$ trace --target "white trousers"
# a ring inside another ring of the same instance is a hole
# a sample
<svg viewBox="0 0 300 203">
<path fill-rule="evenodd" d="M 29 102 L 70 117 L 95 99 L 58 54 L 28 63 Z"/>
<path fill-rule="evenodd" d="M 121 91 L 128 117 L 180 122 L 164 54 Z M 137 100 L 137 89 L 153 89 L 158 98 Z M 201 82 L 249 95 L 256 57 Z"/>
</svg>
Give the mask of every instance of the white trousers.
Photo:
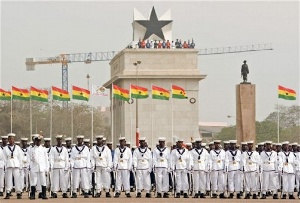
<svg viewBox="0 0 300 203">
<path fill-rule="evenodd" d="M 96 167 L 95 178 L 96 186 L 95 186 L 97 194 L 98 192 L 99 194 L 101 190 L 102 192 L 102 188 L 104 188 L 106 192 L 109 192 L 111 180 L 110 172 L 107 172 L 104 168 L 100 167 Z"/>
<path fill-rule="evenodd" d="M 194 171 L 193 173 L 193 177 L 194 193 L 197 193 L 199 190 L 201 193 L 205 193 L 206 189 L 207 173 L 203 171 Z"/>
<path fill-rule="evenodd" d="M 189 184 L 187 175 L 187 171 L 185 170 L 176 170 L 175 176 L 176 188 L 176 193 L 180 193 L 180 191 L 183 191 L 184 193 L 188 193 L 187 192 L 189 188 Z"/>
<path fill-rule="evenodd" d="M 142 189 L 144 189 L 146 193 L 149 193 L 151 188 L 151 184 L 150 173 L 147 168 L 147 170 L 136 170 L 135 176 L 136 180 L 136 187 L 138 192 L 141 192 Z"/>
<path fill-rule="evenodd" d="M 46 186 L 46 177 L 45 172 L 34 172 L 30 171 L 30 185 L 33 186 L 37 186 L 37 191 L 41 191 L 41 186 Z"/>
<path fill-rule="evenodd" d="M 242 171 L 238 171 L 240 172 L 240 186 L 241 184 L 240 191 L 246 190 L 245 189 L 245 185 L 244 181 L 245 177 L 244 173 Z"/>
<path fill-rule="evenodd" d="M 64 176 L 65 174 L 66 186 L 68 188 L 72 187 L 71 186 L 70 184 L 71 184 L 70 178 L 71 174 L 69 170 L 67 171 L 65 171 Z"/>
<path fill-rule="evenodd" d="M 255 171 L 253 172 L 247 172 L 244 174 L 245 178 L 245 190 L 247 193 L 252 192 L 253 192 L 255 195 L 258 190 L 257 186 L 258 182 L 258 175 Z"/>
<path fill-rule="evenodd" d="M 231 193 L 236 192 L 240 192 L 241 190 L 241 173 L 238 169 L 237 171 L 229 171 L 228 174 L 228 191 Z M 225 183 L 226 185 L 226 182 Z"/>
<path fill-rule="evenodd" d="M 123 185 L 125 192 L 128 193 L 130 192 L 130 171 L 128 170 L 117 170 L 115 180 L 116 178 L 116 186 L 115 190 L 116 192 L 120 192 L 121 190 L 121 186 Z"/>
<path fill-rule="evenodd" d="M 76 192 L 79 187 L 79 183 L 86 194 L 89 190 L 89 179 L 88 175 L 89 175 L 86 168 L 82 168 L 80 169 L 73 169 L 72 174 L 72 179 L 73 183 L 71 183 L 73 186 L 73 192 Z"/>
<path fill-rule="evenodd" d="M 212 192 L 214 193 L 218 191 L 222 193 L 224 192 L 224 174 L 223 170 L 219 170 L 221 171 L 212 171 L 211 174 L 211 180 L 212 184 L 211 189 L 212 187 Z"/>
<path fill-rule="evenodd" d="M 156 189 L 158 193 L 167 193 L 169 190 L 169 175 L 166 168 L 155 168 L 155 175 L 156 185 Z"/>
<path fill-rule="evenodd" d="M 65 170 L 63 169 L 52 169 L 51 174 L 51 186 L 52 192 L 57 193 L 61 188 L 62 193 L 66 193 L 67 189 L 67 182 L 65 178 Z"/>
<path fill-rule="evenodd" d="M 3 192 L 4 186 L 4 181 L 5 173 L 3 168 L 0 168 L 0 192 Z"/>
<path fill-rule="evenodd" d="M 21 193 L 22 191 L 21 183 L 20 179 L 20 175 L 21 171 L 19 168 L 7 168 L 6 170 L 5 179 L 5 183 L 6 191 L 9 192 L 10 192 L 13 187 L 13 176 L 15 181 L 15 189 L 17 193 Z"/>
<path fill-rule="evenodd" d="M 21 188 L 23 189 L 25 188 L 27 189 L 29 185 L 29 179 L 28 175 L 29 173 L 28 168 L 23 168 L 20 175 L 21 184 Z"/>
<path fill-rule="evenodd" d="M 300 171 L 296 171 L 296 176 L 295 174 L 296 182 L 296 188 L 299 193 L 300 191 Z"/>
<path fill-rule="evenodd" d="M 264 171 L 262 175 L 262 193 L 265 194 L 267 193 L 265 192 L 269 190 L 273 191 L 273 194 L 276 194 L 277 193 L 277 189 L 275 179 L 274 177 L 278 174 L 275 173 L 275 171 Z"/>
<path fill-rule="evenodd" d="M 295 186 L 295 176 L 294 174 L 284 173 L 282 175 L 282 182 L 283 186 L 282 191 L 284 193 L 288 193 L 293 194 Z"/>
<path fill-rule="evenodd" d="M 211 181 L 210 177 L 211 177 L 210 173 L 206 173 L 206 181 L 207 179 L 206 186 L 206 190 L 209 191 L 211 190 Z"/>
</svg>

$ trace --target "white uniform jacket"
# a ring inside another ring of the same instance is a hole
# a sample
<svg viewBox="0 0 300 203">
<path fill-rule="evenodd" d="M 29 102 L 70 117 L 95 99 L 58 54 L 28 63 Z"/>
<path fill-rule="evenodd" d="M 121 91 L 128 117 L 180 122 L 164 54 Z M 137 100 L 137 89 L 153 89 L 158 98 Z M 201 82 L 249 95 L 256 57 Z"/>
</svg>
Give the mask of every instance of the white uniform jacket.
<svg viewBox="0 0 300 203">
<path fill-rule="evenodd" d="M 4 153 L 2 148 L 0 148 L 0 169 L 4 169 L 5 167 L 5 158 Z"/>
<path fill-rule="evenodd" d="M 225 154 L 225 167 L 229 173 L 231 171 L 236 171 L 241 169 L 242 161 L 242 155 L 240 150 L 227 150 Z"/>
<path fill-rule="evenodd" d="M 90 153 L 91 153 L 91 160 L 92 168 L 99 167 L 107 168 L 107 167 L 111 169 L 112 167 L 112 158 L 110 149 L 106 146 L 105 145 L 100 147 L 98 146 L 93 146 Z"/>
<path fill-rule="evenodd" d="M 205 148 L 198 149 L 196 148 L 190 151 L 190 157 L 191 169 L 192 167 L 194 171 L 203 171 L 208 172 L 210 169 L 210 165 L 209 167 L 210 161 L 209 162 L 210 157 L 209 154 Z"/>
<path fill-rule="evenodd" d="M 23 150 L 23 154 L 22 167 L 24 168 L 28 168 L 29 166 L 29 158 L 28 160 L 29 147 L 25 148 L 21 148 L 22 152 Z"/>
<path fill-rule="evenodd" d="M 18 168 L 22 169 L 23 152 L 19 146 L 17 145 L 10 146 L 8 145 L 3 148 L 3 149 L 5 160 L 5 168 Z"/>
<path fill-rule="evenodd" d="M 143 149 L 139 147 L 140 148 L 135 149 L 133 155 L 133 167 L 138 170 L 148 170 L 150 173 L 152 170 L 152 154 L 151 150 L 147 148 L 147 147 Z"/>
<path fill-rule="evenodd" d="M 268 152 L 264 151 L 263 150 L 260 154 L 262 165 L 262 171 L 273 171 L 278 172 L 278 168 L 277 153 L 274 151 L 272 150 Z"/>
<path fill-rule="evenodd" d="M 69 157 L 67 149 L 64 147 L 63 146 L 61 147 L 53 146 L 49 154 L 50 165 L 51 169 L 61 169 L 68 170 L 69 168 Z"/>
<path fill-rule="evenodd" d="M 210 161 L 211 171 L 215 171 L 224 170 L 225 164 L 225 151 L 222 149 L 218 150 L 211 150 L 210 153 Z"/>
<path fill-rule="evenodd" d="M 171 159 L 170 151 L 169 148 L 166 147 L 162 148 L 157 147 L 153 152 L 153 167 L 156 168 L 165 168 L 170 169 Z"/>
<path fill-rule="evenodd" d="M 283 172 L 284 173 L 289 173 L 294 174 L 295 172 L 294 170 L 296 162 L 295 157 L 293 152 L 286 152 L 282 151 L 278 153 L 278 159 L 279 161 L 278 166 L 278 170 Z"/>
<path fill-rule="evenodd" d="M 49 164 L 47 152 L 46 153 L 45 148 L 40 145 L 40 146 L 32 146 L 28 152 L 29 166 L 31 171 L 34 172 L 49 172 Z"/>
<path fill-rule="evenodd" d="M 259 153 L 256 151 L 244 151 L 242 155 L 242 167 L 244 168 L 244 172 L 259 172 L 259 169 L 261 165 L 261 159 Z"/>
<path fill-rule="evenodd" d="M 115 149 L 114 154 L 114 158 L 113 165 L 116 170 L 132 170 L 132 154 L 130 148 L 126 147 L 122 148 L 119 147 Z"/>
<path fill-rule="evenodd" d="M 71 168 L 77 169 L 88 168 L 86 169 L 90 168 L 91 164 L 90 163 L 90 152 L 88 147 L 84 145 L 83 146 L 79 146 L 75 145 L 77 146 L 72 147 L 71 154 L 70 162 L 71 166 Z"/>
<path fill-rule="evenodd" d="M 189 149 L 183 148 L 181 149 L 173 149 L 171 155 L 171 170 L 185 170 L 183 169 L 189 170 L 191 169 L 190 158 L 190 154 L 188 150 Z"/>
</svg>

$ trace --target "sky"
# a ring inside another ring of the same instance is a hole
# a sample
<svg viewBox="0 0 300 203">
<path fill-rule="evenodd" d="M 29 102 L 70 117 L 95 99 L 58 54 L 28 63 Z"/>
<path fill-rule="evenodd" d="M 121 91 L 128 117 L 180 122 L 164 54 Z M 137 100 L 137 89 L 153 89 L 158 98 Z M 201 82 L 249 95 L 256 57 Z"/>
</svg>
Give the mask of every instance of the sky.
<svg viewBox="0 0 300 203">
<path fill-rule="evenodd" d="M 256 85 L 256 120 L 260 121 L 265 119 L 274 110 L 277 103 L 288 106 L 293 105 L 299 105 L 299 99 L 292 101 L 278 100 L 277 90 L 279 85 L 293 89 L 299 94 L 299 1 L 293 1 L 168 1 L 40 1 L 1 1 L 1 56 L 0 87 L 7 90 L 14 86 L 21 88 L 33 86 L 39 88 L 48 88 L 54 86 L 61 87 L 61 64 L 36 66 L 36 71 L 26 71 L 25 58 L 36 57 L 53 57 L 62 53 L 78 53 L 119 51 L 125 48 L 132 40 L 133 9 L 135 8 L 148 18 L 151 7 L 155 7 L 158 18 L 170 9 L 173 22 L 172 31 L 173 39 L 194 39 L 197 49 L 247 45 L 266 43 L 272 43 L 273 51 L 266 51 L 206 56 L 198 56 L 198 66 L 200 73 L 208 76 L 199 83 L 199 121 L 206 122 L 225 122 L 231 125 L 235 123 L 235 85 L 241 83 L 240 70 L 243 61 L 247 60 L 250 71 L 248 81 Z M 77 63 L 69 64 L 69 91 L 72 84 L 81 87 L 87 87 L 87 73 L 91 76 L 89 84 L 102 85 L 110 79 L 110 69 L 109 62 L 95 62 L 91 64 Z M 98 98 L 89 101 L 95 106 L 110 106 L 109 98 Z M 233 116 L 228 119 L 227 115 Z"/>
</svg>

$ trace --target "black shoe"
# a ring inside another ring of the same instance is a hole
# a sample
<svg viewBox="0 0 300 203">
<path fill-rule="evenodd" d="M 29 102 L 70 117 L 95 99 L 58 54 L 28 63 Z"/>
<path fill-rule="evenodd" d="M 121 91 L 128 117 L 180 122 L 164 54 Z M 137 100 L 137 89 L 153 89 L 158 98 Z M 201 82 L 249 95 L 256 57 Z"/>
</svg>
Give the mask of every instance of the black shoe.
<svg viewBox="0 0 300 203">
<path fill-rule="evenodd" d="M 266 195 L 264 193 L 261 198 L 262 199 L 266 199 Z"/>
<path fill-rule="evenodd" d="M 282 199 L 286 199 L 286 194 L 283 194 L 281 198 Z"/>
<path fill-rule="evenodd" d="M 130 188 L 130 192 L 134 192 L 134 189 L 132 188 Z"/>
<path fill-rule="evenodd" d="M 146 193 L 146 197 L 145 195 L 146 198 L 151 198 L 151 194 L 150 193 Z"/>
<path fill-rule="evenodd" d="M 218 195 L 214 193 L 213 195 L 212 193 L 212 198 L 217 198 L 218 196 Z"/>
<path fill-rule="evenodd" d="M 71 198 L 77 198 L 77 193 L 73 192 Z"/>
<path fill-rule="evenodd" d="M 231 199 L 234 197 L 234 194 L 232 193 L 231 192 L 228 198 Z"/>
<path fill-rule="evenodd" d="M 94 198 L 100 198 L 101 194 L 100 196 L 100 193 L 96 193 L 94 196 Z"/>
<path fill-rule="evenodd" d="M 3 199 L 10 199 L 10 193 L 6 193 L 6 197 Z"/>
<path fill-rule="evenodd" d="M 68 197 L 67 193 L 63 193 L 62 196 L 64 198 L 68 198 Z"/>
<path fill-rule="evenodd" d="M 176 193 L 175 198 L 180 198 L 180 193 Z"/>
<path fill-rule="evenodd" d="M 266 196 L 272 196 L 271 192 L 269 191 L 268 191 Z"/>
<path fill-rule="evenodd" d="M 294 199 L 296 198 L 292 195 L 289 195 L 289 199 Z"/>
<path fill-rule="evenodd" d="M 0 197 L 4 196 L 3 195 L 3 192 L 0 192 Z"/>
<path fill-rule="evenodd" d="M 250 199 L 250 193 L 247 193 L 244 199 Z"/>
<path fill-rule="evenodd" d="M 273 199 L 279 199 L 277 194 L 274 194 L 273 197 Z"/>
<path fill-rule="evenodd" d="M 131 194 L 129 193 L 127 193 L 125 194 L 127 198 L 131 198 Z"/>
<path fill-rule="evenodd" d="M 141 192 L 138 192 L 136 196 L 136 198 L 141 198 Z"/>
<path fill-rule="evenodd" d="M 88 195 L 92 195 L 91 189 L 88 193 Z"/>
<path fill-rule="evenodd" d="M 57 194 L 56 193 L 52 193 L 51 199 L 52 198 L 57 198 Z"/>
<path fill-rule="evenodd" d="M 114 197 L 117 198 L 119 198 L 120 194 L 119 192 L 116 192 Z"/>
<path fill-rule="evenodd" d="M 41 191 L 38 195 L 38 198 L 41 199 L 42 198 L 42 194 Z"/>
<path fill-rule="evenodd" d="M 30 200 L 34 200 L 35 199 L 35 195 L 36 187 L 35 186 L 31 186 L 30 197 L 29 196 Z"/>
<path fill-rule="evenodd" d="M 22 199 L 22 194 L 21 193 L 17 193 L 17 199 Z"/>
<path fill-rule="evenodd" d="M 199 198 L 199 194 L 197 193 L 196 192 L 193 198 Z"/>
<path fill-rule="evenodd" d="M 163 198 L 169 198 L 169 194 L 168 193 L 164 193 L 163 196 Z"/>
<path fill-rule="evenodd" d="M 241 194 L 239 192 L 237 195 L 237 199 L 241 199 Z"/>
<path fill-rule="evenodd" d="M 157 193 L 156 199 L 157 198 L 162 198 L 162 194 L 161 193 Z"/>
<path fill-rule="evenodd" d="M 84 198 L 89 198 L 89 193 L 84 193 Z"/>
<path fill-rule="evenodd" d="M 205 197 L 206 196 L 210 196 L 210 191 L 206 191 Z"/>
<path fill-rule="evenodd" d="M 183 191 L 180 191 L 180 195 L 182 196 L 183 195 Z"/>
<path fill-rule="evenodd" d="M 48 199 L 46 195 L 47 188 L 45 187 L 47 186 L 42 186 L 42 199 Z"/>
<path fill-rule="evenodd" d="M 188 194 L 186 193 L 184 193 L 183 196 L 185 198 L 189 198 Z"/>
<path fill-rule="evenodd" d="M 252 200 L 253 199 L 258 199 L 256 194 L 253 194 Z"/>
<path fill-rule="evenodd" d="M 224 194 L 225 193 L 221 193 L 219 196 L 219 198 L 224 199 L 226 198 Z"/>
<path fill-rule="evenodd" d="M 109 192 L 106 192 L 106 198 L 111 198 L 111 196 Z"/>
<path fill-rule="evenodd" d="M 204 193 L 200 193 L 200 198 L 206 198 Z"/>
</svg>

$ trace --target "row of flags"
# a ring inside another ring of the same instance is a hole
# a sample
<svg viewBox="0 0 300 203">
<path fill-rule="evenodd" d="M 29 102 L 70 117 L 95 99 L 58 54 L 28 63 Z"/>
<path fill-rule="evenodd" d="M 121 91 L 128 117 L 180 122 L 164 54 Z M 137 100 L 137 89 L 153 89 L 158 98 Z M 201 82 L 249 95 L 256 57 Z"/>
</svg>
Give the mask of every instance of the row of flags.
<svg viewBox="0 0 300 203">
<path fill-rule="evenodd" d="M 43 89 L 39 89 L 31 86 L 29 90 L 25 89 L 19 88 L 12 86 L 11 93 L 10 91 L 6 91 L 0 88 L 0 100 L 10 100 L 12 99 L 29 101 L 30 100 L 34 100 L 44 102 L 48 102 L 49 92 L 48 90 Z M 90 96 L 90 91 L 86 89 L 75 86 L 72 86 L 72 99 L 88 101 Z M 52 98 L 53 100 L 64 101 L 70 101 L 70 95 L 68 91 L 52 86 L 51 89 L 52 94 Z"/>
<path fill-rule="evenodd" d="M 116 85 L 113 85 L 113 98 L 119 99 L 120 100 L 129 101 L 130 98 L 143 99 L 148 98 L 149 96 L 149 92 L 147 88 L 135 85 L 130 85 L 130 90 L 122 88 Z M 186 95 L 186 91 L 181 87 L 174 85 L 172 85 L 171 90 L 171 92 L 161 87 L 156 86 L 152 85 L 151 89 L 152 93 L 152 99 L 167 100 L 169 100 L 171 94 L 172 98 L 181 99 L 189 99 Z"/>
</svg>

